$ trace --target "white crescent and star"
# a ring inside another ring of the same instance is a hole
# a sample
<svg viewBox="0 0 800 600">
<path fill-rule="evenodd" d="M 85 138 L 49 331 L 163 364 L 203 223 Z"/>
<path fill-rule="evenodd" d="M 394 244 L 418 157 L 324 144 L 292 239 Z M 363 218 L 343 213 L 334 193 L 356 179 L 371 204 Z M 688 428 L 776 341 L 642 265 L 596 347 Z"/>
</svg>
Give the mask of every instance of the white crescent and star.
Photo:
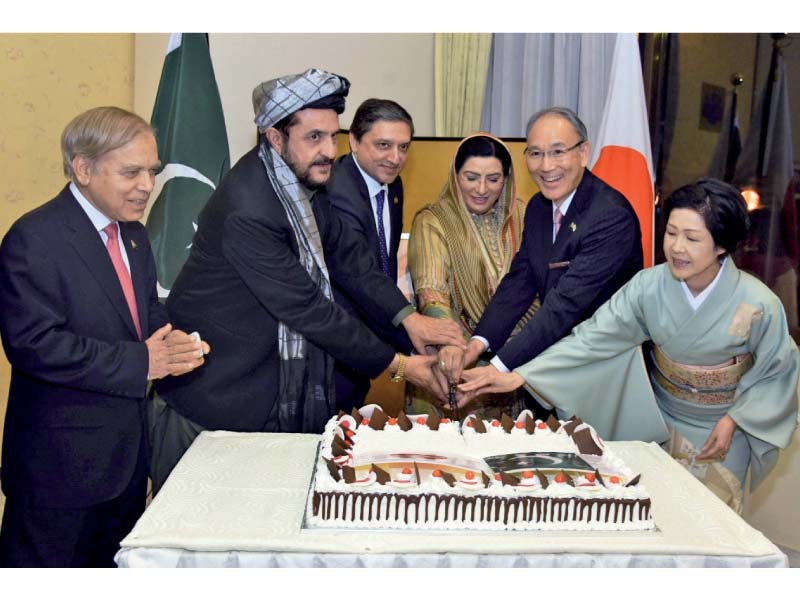
<svg viewBox="0 0 800 600">
<path fill-rule="evenodd" d="M 192 179 L 209 186 L 213 192 L 216 188 L 212 181 L 197 170 L 187 165 L 176 163 L 168 163 L 160 173 L 156 177 L 155 185 L 162 190 L 165 184 L 172 179 L 182 177 Z M 162 287 L 157 281 L 157 291 L 159 298 L 166 298 L 169 294 L 170 290 Z M 197 230 L 197 223 L 193 221 L 192 225 L 196 233 Z M 191 248 L 191 242 L 185 249 Z"/>
</svg>

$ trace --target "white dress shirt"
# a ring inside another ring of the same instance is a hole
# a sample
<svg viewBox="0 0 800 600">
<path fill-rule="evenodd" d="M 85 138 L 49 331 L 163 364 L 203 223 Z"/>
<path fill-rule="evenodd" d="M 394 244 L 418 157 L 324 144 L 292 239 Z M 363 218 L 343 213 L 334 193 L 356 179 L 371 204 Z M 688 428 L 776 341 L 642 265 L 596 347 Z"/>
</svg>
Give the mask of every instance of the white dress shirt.
<svg viewBox="0 0 800 600">
<path fill-rule="evenodd" d="M 78 202 L 81 207 L 87 215 L 101 238 L 105 247 L 108 241 L 108 236 L 104 230 L 104 228 L 114 221 L 110 219 L 98 209 L 82 194 L 74 182 L 70 182 L 70 190 Z M 117 240 L 123 260 L 129 273 L 130 273 L 130 266 L 124 244 L 119 231 L 119 224 L 117 223 L 118 236 Z"/>
<path fill-rule="evenodd" d="M 390 255 L 391 226 L 390 221 L 388 185 L 382 184 L 376 180 L 362 169 L 358 163 L 355 155 L 352 155 L 353 159 L 361 174 L 367 186 L 371 204 L 372 214 L 375 221 L 377 232 L 378 228 L 377 201 L 376 197 L 380 190 L 384 189 L 384 200 L 381 218 L 383 223 L 386 243 L 386 249 L 387 255 Z"/>
</svg>

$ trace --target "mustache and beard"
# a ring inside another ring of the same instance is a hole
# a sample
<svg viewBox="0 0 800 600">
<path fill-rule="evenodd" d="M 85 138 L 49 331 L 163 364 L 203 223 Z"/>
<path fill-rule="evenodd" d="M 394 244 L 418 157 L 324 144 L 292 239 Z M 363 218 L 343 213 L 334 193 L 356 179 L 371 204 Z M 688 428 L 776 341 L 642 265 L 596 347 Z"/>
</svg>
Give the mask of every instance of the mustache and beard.
<svg viewBox="0 0 800 600">
<path fill-rule="evenodd" d="M 328 176 L 322 181 L 313 180 L 311 170 L 314 166 L 332 166 L 335 160 L 331 158 L 321 157 L 317 158 L 303 168 L 293 158 L 289 152 L 281 153 L 282 159 L 291 169 L 302 185 L 311 191 L 315 191 L 323 187 L 327 182 Z"/>
</svg>

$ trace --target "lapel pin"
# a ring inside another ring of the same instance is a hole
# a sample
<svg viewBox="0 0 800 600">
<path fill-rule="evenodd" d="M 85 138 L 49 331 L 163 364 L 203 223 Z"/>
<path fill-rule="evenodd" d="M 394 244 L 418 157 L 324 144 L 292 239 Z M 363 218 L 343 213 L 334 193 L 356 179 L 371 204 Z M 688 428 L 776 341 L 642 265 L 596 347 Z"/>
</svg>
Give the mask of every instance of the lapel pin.
<svg viewBox="0 0 800 600">
<path fill-rule="evenodd" d="M 399 198 L 397 197 L 395 197 L 393 201 L 394 204 L 398 204 L 399 202 Z"/>
<path fill-rule="evenodd" d="M 571 231 L 574 232 L 576 231 L 577 227 L 575 223 L 576 222 L 571 222 L 569 228 L 570 226 Z"/>
<path fill-rule="evenodd" d="M 137 249 L 138 246 L 134 240 L 131 240 L 131 248 L 133 249 Z"/>
</svg>

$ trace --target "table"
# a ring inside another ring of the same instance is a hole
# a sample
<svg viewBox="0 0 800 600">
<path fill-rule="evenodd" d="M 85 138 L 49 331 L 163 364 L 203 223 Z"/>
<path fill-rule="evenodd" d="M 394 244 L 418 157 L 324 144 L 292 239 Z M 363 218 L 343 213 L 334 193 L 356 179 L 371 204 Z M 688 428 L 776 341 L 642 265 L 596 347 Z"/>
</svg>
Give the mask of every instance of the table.
<svg viewBox="0 0 800 600">
<path fill-rule="evenodd" d="M 683 566 L 788 567 L 786 556 L 758 531 L 749 526 L 655 444 L 639 442 L 609 442 L 610 447 L 633 469 L 642 473 L 642 480 L 651 496 L 658 532 L 437 532 L 339 531 L 302 528 L 303 514 L 319 437 L 314 435 L 253 433 L 204 432 L 197 438 L 129 535 L 122 542 L 116 560 L 121 567 L 166 566 L 485 566 Z"/>
</svg>

